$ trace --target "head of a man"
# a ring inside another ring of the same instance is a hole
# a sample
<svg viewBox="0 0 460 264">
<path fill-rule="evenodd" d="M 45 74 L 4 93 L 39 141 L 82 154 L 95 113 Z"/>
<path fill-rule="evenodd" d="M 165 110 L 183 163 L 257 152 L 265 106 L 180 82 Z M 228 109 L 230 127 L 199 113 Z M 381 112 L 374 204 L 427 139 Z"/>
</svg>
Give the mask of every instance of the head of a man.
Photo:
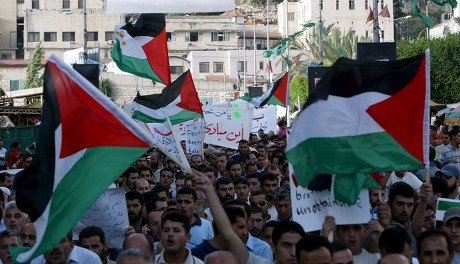
<svg viewBox="0 0 460 264">
<path fill-rule="evenodd" d="M 128 215 L 129 223 L 132 225 L 142 220 L 142 212 L 144 205 L 144 200 L 142 194 L 136 191 L 130 191 L 125 194 L 127 206 Z"/>
<path fill-rule="evenodd" d="M 442 230 L 446 232 L 451 238 L 454 248 L 455 249 L 460 249 L 460 207 L 451 207 L 445 212 L 443 220 Z"/>
<path fill-rule="evenodd" d="M 97 254 L 103 262 L 105 261 L 108 245 L 105 239 L 105 234 L 103 230 L 99 227 L 94 226 L 90 226 L 81 230 L 79 237 L 79 242 L 80 246 L 89 250 Z"/>
<path fill-rule="evenodd" d="M 247 179 L 243 177 L 237 177 L 233 179 L 234 183 L 235 191 L 239 200 L 245 201 L 247 202 L 248 201 L 249 191 L 249 183 Z"/>
<path fill-rule="evenodd" d="M 267 174 L 262 175 L 261 181 L 261 185 L 263 192 L 264 190 L 268 197 L 268 199 L 271 201 L 273 199 L 275 191 L 278 187 L 279 186 L 278 181 L 278 176 L 274 174 L 269 173 Z"/>
<path fill-rule="evenodd" d="M 44 256 L 46 263 L 53 264 L 66 264 L 68 260 L 68 258 L 74 246 L 74 242 L 72 240 L 72 232 L 69 232 L 53 249 L 45 253 Z"/>
<path fill-rule="evenodd" d="M 190 230 L 190 225 L 189 220 L 186 215 L 181 212 L 177 210 L 172 210 L 164 213 L 162 217 L 161 230 L 161 240 L 166 254 L 179 254 L 185 252 L 185 246 L 187 242 L 191 239 Z"/>
<path fill-rule="evenodd" d="M 229 251 L 219 250 L 217 250 L 207 255 L 204 259 L 204 263 L 207 264 L 238 264 L 238 260 L 235 254 Z"/>
<path fill-rule="evenodd" d="M 198 155 L 193 155 L 191 158 L 191 167 L 196 169 L 197 168 L 204 163 L 203 160 L 202 156 Z"/>
<path fill-rule="evenodd" d="M 2 172 L 1 174 L 0 172 L 0 187 L 5 187 L 10 189 L 12 184 L 12 179 L 10 174 L 6 172 Z"/>
<path fill-rule="evenodd" d="M 312 235 L 310 236 L 305 236 L 297 242 L 296 247 L 296 256 L 299 263 L 306 264 L 320 263 L 323 264 L 332 264 L 332 248 L 331 244 L 325 237 L 317 235 Z"/>
<path fill-rule="evenodd" d="M 117 264 L 134 264 L 132 263 L 141 264 L 153 264 L 152 260 L 148 254 L 147 254 L 142 250 L 135 248 L 131 248 L 125 250 L 121 252 L 117 259 Z"/>
<path fill-rule="evenodd" d="M 165 168 L 160 171 L 160 184 L 170 187 L 174 180 L 174 175 L 175 171 L 173 169 L 169 168 Z"/>
<path fill-rule="evenodd" d="M 32 247 L 35 245 L 36 241 L 36 231 L 35 227 L 33 223 L 27 223 L 21 228 L 20 235 L 20 240 L 22 245 L 28 247 Z"/>
<path fill-rule="evenodd" d="M 198 196 L 194 188 L 187 186 L 180 189 L 177 193 L 176 200 L 177 204 L 177 208 L 183 213 L 191 220 L 195 210 L 197 207 L 197 202 Z"/>
<path fill-rule="evenodd" d="M 250 192 L 251 194 L 256 191 L 260 191 L 262 189 L 261 186 L 261 180 L 262 174 L 258 172 L 250 174 L 247 177 L 248 183 L 249 181 L 249 186 Z"/>
<path fill-rule="evenodd" d="M 16 201 L 10 201 L 5 205 L 4 214 L 4 219 L 5 225 L 7 230 L 18 232 L 24 225 L 26 223 L 30 220 L 26 214 L 19 210 L 19 209 L 16 204 Z"/>
<path fill-rule="evenodd" d="M 338 225 L 337 228 L 337 237 L 339 241 L 340 241 L 350 248 L 354 256 L 360 254 L 362 250 L 362 244 L 366 234 L 366 232 L 365 228 L 363 224 L 351 224 L 349 225 Z"/>
<path fill-rule="evenodd" d="M 216 189 L 219 199 L 223 202 L 227 200 L 232 200 L 234 197 L 235 191 L 233 182 L 230 178 L 222 177 L 216 181 Z"/>
<path fill-rule="evenodd" d="M 131 190 L 133 190 L 133 185 L 135 181 L 139 178 L 139 175 L 137 167 L 129 167 L 122 175 L 124 179 L 125 185 Z"/>
<path fill-rule="evenodd" d="M 261 208 L 256 206 L 250 206 L 250 212 L 251 212 L 249 220 L 249 231 L 252 236 L 259 238 L 261 235 L 262 230 L 265 224 L 265 218 L 263 214 L 263 212 Z"/>
<path fill-rule="evenodd" d="M 268 201 L 265 192 L 261 191 L 256 191 L 250 195 L 250 205 L 252 206 L 256 206 L 262 209 L 264 217 L 265 218 L 267 217 L 268 213 Z"/>
<path fill-rule="evenodd" d="M 123 250 L 132 249 L 140 250 L 144 252 L 146 254 L 145 255 L 149 256 L 152 261 L 155 259 L 154 244 L 154 243 L 151 237 L 147 235 L 140 233 L 134 233 L 129 235 L 124 239 L 123 244 Z M 127 263 L 134 263 L 132 262 L 124 262 Z"/>
<path fill-rule="evenodd" d="M 243 174 L 243 167 L 241 163 L 237 160 L 235 159 L 231 159 L 227 164 L 227 169 L 231 178 L 241 177 Z"/>
<path fill-rule="evenodd" d="M 333 252 L 333 264 L 353 264 L 353 255 L 350 249 L 344 244 L 338 241 L 335 241 L 331 243 Z"/>
<path fill-rule="evenodd" d="M 450 194 L 454 193 L 458 191 L 458 186 L 460 186 L 460 168 L 453 164 L 447 164 L 443 166 L 441 170 L 436 172 L 436 176 L 438 176 L 446 180 L 448 184 L 448 193 Z"/>
<path fill-rule="evenodd" d="M 279 222 L 274 228 L 272 234 L 272 242 L 275 248 L 276 263 L 297 263 L 296 252 L 296 245 L 305 235 L 303 228 L 298 223 L 291 221 L 287 221 L 283 222 Z"/>
<path fill-rule="evenodd" d="M 244 140 L 240 140 L 238 146 L 238 152 L 243 155 L 245 155 L 249 154 L 250 150 L 249 147 L 249 143 L 248 141 L 243 139 Z"/>
<path fill-rule="evenodd" d="M 423 232 L 418 236 L 417 241 L 417 245 L 418 259 L 420 264 L 429 264 L 433 263 L 444 264 L 450 264 L 452 260 L 454 255 L 453 246 L 450 236 L 445 232 L 441 230 L 437 229 L 430 229 Z"/>
<path fill-rule="evenodd" d="M 292 217 L 292 210 L 290 193 L 289 189 L 287 189 L 283 187 L 278 187 L 280 188 L 277 188 L 274 194 L 274 203 L 276 210 L 278 214 L 278 220 L 281 221 L 287 221 L 291 219 Z"/>
<path fill-rule="evenodd" d="M 227 154 L 223 153 L 221 153 L 217 155 L 214 162 L 215 162 L 216 167 L 218 171 L 222 172 L 225 171 L 228 159 Z"/>
<path fill-rule="evenodd" d="M 392 220 L 397 222 L 401 224 L 405 227 L 408 225 L 413 208 L 415 196 L 415 192 L 413 188 L 408 184 L 404 182 L 397 182 L 392 185 L 390 189 L 389 196 L 389 201 L 388 201 L 392 216 Z"/>
<path fill-rule="evenodd" d="M 412 241 L 410 236 L 407 231 L 403 228 L 399 226 L 395 226 L 386 229 L 382 232 L 379 238 L 378 243 L 379 248 L 381 253 L 383 257 L 390 254 L 403 254 L 411 263 L 413 254 L 412 249 Z"/>
<path fill-rule="evenodd" d="M 9 248 L 13 247 L 17 247 L 20 246 L 18 233 L 13 231 L 3 230 L 5 231 L 0 232 L 0 260 L 5 264 L 14 264 L 13 259 L 9 252 Z"/>
<path fill-rule="evenodd" d="M 154 210 L 148 213 L 148 225 L 150 232 L 151 235 L 154 241 L 160 241 L 161 235 L 161 227 L 160 229 L 161 223 L 161 219 L 163 212 L 163 210 Z"/>
<path fill-rule="evenodd" d="M 149 183 L 146 179 L 142 178 L 140 178 L 136 180 L 133 185 L 135 191 L 139 192 L 140 193 L 144 193 L 150 191 L 150 187 Z"/>
<path fill-rule="evenodd" d="M 232 226 L 233 231 L 238 235 L 243 242 L 245 244 L 248 238 L 248 228 L 247 215 L 244 210 L 240 207 L 236 206 L 224 206 L 225 211 L 229 219 Z"/>
<path fill-rule="evenodd" d="M 218 175 L 218 171 L 215 168 L 208 166 L 204 168 L 203 167 L 202 171 L 208 178 L 213 186 L 215 186 L 217 179 Z"/>
</svg>

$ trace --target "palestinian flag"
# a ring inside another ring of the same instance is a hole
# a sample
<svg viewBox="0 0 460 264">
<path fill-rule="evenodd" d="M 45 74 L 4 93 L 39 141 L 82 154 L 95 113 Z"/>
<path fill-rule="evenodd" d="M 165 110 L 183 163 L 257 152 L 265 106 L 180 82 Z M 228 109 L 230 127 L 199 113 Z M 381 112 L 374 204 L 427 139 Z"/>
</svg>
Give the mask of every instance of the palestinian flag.
<svg viewBox="0 0 460 264">
<path fill-rule="evenodd" d="M 460 201 L 455 199 L 439 198 L 437 200 L 436 220 L 439 221 L 443 221 L 444 215 L 449 208 L 456 207 L 460 207 Z"/>
<path fill-rule="evenodd" d="M 265 92 L 262 96 L 254 98 L 244 96 L 240 99 L 242 99 L 249 102 L 257 107 L 261 107 L 265 105 L 275 105 L 286 106 L 286 100 L 289 82 L 289 74 L 287 73 L 275 82 L 270 89 Z"/>
<path fill-rule="evenodd" d="M 165 28 L 166 22 L 164 14 L 141 14 L 134 25 L 130 23 L 123 25 L 116 25 L 115 30 L 116 42 L 111 53 L 112 58 L 120 69 L 138 76 L 168 85 L 171 83 L 170 71 L 167 44 L 166 30 Z"/>
<path fill-rule="evenodd" d="M 16 176 L 16 201 L 20 210 L 27 213 L 35 225 L 37 234 L 36 243 L 33 248 L 12 248 L 12 253 L 19 263 L 23 263 L 40 255 L 56 246 L 85 213 L 88 209 L 116 178 L 152 145 L 151 137 L 110 100 L 88 81 L 73 69 L 52 55 L 46 65 L 44 77 L 43 112 L 36 154 L 32 164 L 20 174 Z"/>
<path fill-rule="evenodd" d="M 172 83 L 163 89 L 161 94 L 154 94 L 143 96 L 138 95 L 134 100 L 133 105 L 134 112 L 132 117 L 137 120 L 147 123 L 164 123 L 168 117 L 173 125 L 198 118 L 203 118 L 202 108 L 190 71 L 188 70 L 180 76 Z"/>
<path fill-rule="evenodd" d="M 382 62 L 383 61 L 361 62 L 341 58 L 324 75 L 307 101 L 303 109 L 294 122 L 287 146 L 287 158 L 293 166 L 297 182 L 302 186 L 308 186 L 319 174 L 336 174 L 334 194 L 340 201 L 353 203 L 362 187 L 380 188 L 378 184 L 369 174 L 373 172 L 422 169 L 428 162 L 428 143 L 430 90 L 429 77 L 429 51 L 426 55 L 422 55 L 398 61 Z"/>
</svg>

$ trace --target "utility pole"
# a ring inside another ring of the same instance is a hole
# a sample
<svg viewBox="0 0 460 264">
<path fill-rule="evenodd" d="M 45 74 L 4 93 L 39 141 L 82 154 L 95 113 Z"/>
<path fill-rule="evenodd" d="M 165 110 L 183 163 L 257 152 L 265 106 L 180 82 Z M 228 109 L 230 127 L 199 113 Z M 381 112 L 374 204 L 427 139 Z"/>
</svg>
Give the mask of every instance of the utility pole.
<svg viewBox="0 0 460 264">
<path fill-rule="evenodd" d="M 253 9 L 253 28 L 254 32 L 253 33 L 253 37 L 254 59 L 254 68 L 253 66 L 254 75 L 253 86 L 255 87 L 257 84 L 257 74 L 256 70 L 257 66 L 257 58 L 256 51 L 257 53 L 256 35 L 256 18 L 255 9 Z"/>
<path fill-rule="evenodd" d="M 373 13 L 373 42 L 376 43 L 380 42 L 379 31 L 378 11 L 378 0 L 373 0 L 373 4 L 374 8 Z"/>
<path fill-rule="evenodd" d="M 322 1 L 324 0 L 318 0 L 319 15 L 318 24 L 318 39 L 319 43 L 318 47 L 319 59 L 319 65 L 322 67 L 324 58 L 323 57 L 323 46 L 322 33 L 321 28 L 322 30 Z"/>
<path fill-rule="evenodd" d="M 87 13 L 86 4 L 86 0 L 83 0 L 83 21 L 84 25 L 83 32 L 84 43 L 83 50 L 83 64 L 86 64 L 88 59 L 87 46 Z"/>
</svg>

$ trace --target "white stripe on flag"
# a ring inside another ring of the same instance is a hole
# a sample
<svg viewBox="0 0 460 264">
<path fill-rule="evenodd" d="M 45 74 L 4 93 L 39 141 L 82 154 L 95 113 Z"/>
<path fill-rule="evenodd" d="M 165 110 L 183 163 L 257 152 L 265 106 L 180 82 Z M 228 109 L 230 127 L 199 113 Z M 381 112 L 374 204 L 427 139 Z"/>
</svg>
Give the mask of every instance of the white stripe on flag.
<svg viewBox="0 0 460 264">
<path fill-rule="evenodd" d="M 302 129 L 303 133 L 292 133 L 289 138 L 288 145 L 288 150 L 302 142 L 310 138 L 332 138 L 336 137 L 361 135 L 380 132 L 385 130 L 379 125 L 368 115 L 366 111 L 370 106 L 385 100 L 391 96 L 375 92 L 368 92 L 348 98 L 339 97 L 330 95 L 327 100 L 320 100 L 314 103 L 300 113 L 294 121 L 292 130 L 295 130 L 297 126 Z"/>
</svg>

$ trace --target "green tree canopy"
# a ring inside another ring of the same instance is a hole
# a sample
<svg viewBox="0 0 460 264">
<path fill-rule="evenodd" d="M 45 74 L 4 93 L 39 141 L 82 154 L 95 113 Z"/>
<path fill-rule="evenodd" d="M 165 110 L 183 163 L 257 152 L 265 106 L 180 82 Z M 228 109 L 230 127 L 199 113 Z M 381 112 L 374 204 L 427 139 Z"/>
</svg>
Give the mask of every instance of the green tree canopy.
<svg viewBox="0 0 460 264">
<path fill-rule="evenodd" d="M 32 88 L 39 87 L 43 86 L 43 76 L 41 73 L 42 67 L 43 69 L 41 61 L 43 60 L 44 56 L 44 52 L 41 45 L 41 40 L 36 46 L 32 61 L 27 67 L 26 72 L 26 79 L 24 85 L 25 88 Z"/>
<path fill-rule="evenodd" d="M 399 42 L 397 48 L 397 54 L 399 59 L 414 56 L 422 53 L 428 48 L 430 49 L 431 73 L 431 96 L 432 100 L 438 103 L 456 103 L 460 101 L 460 45 L 460 34 L 453 34 L 442 38 L 430 39 L 421 38 L 414 41 L 407 41 Z"/>
<path fill-rule="evenodd" d="M 291 79 L 290 86 L 290 98 L 291 102 L 290 104 L 294 111 L 294 109 L 298 110 L 298 101 L 300 97 L 300 102 L 302 106 L 308 98 L 308 81 L 307 77 L 303 74 L 298 74 Z"/>
</svg>

